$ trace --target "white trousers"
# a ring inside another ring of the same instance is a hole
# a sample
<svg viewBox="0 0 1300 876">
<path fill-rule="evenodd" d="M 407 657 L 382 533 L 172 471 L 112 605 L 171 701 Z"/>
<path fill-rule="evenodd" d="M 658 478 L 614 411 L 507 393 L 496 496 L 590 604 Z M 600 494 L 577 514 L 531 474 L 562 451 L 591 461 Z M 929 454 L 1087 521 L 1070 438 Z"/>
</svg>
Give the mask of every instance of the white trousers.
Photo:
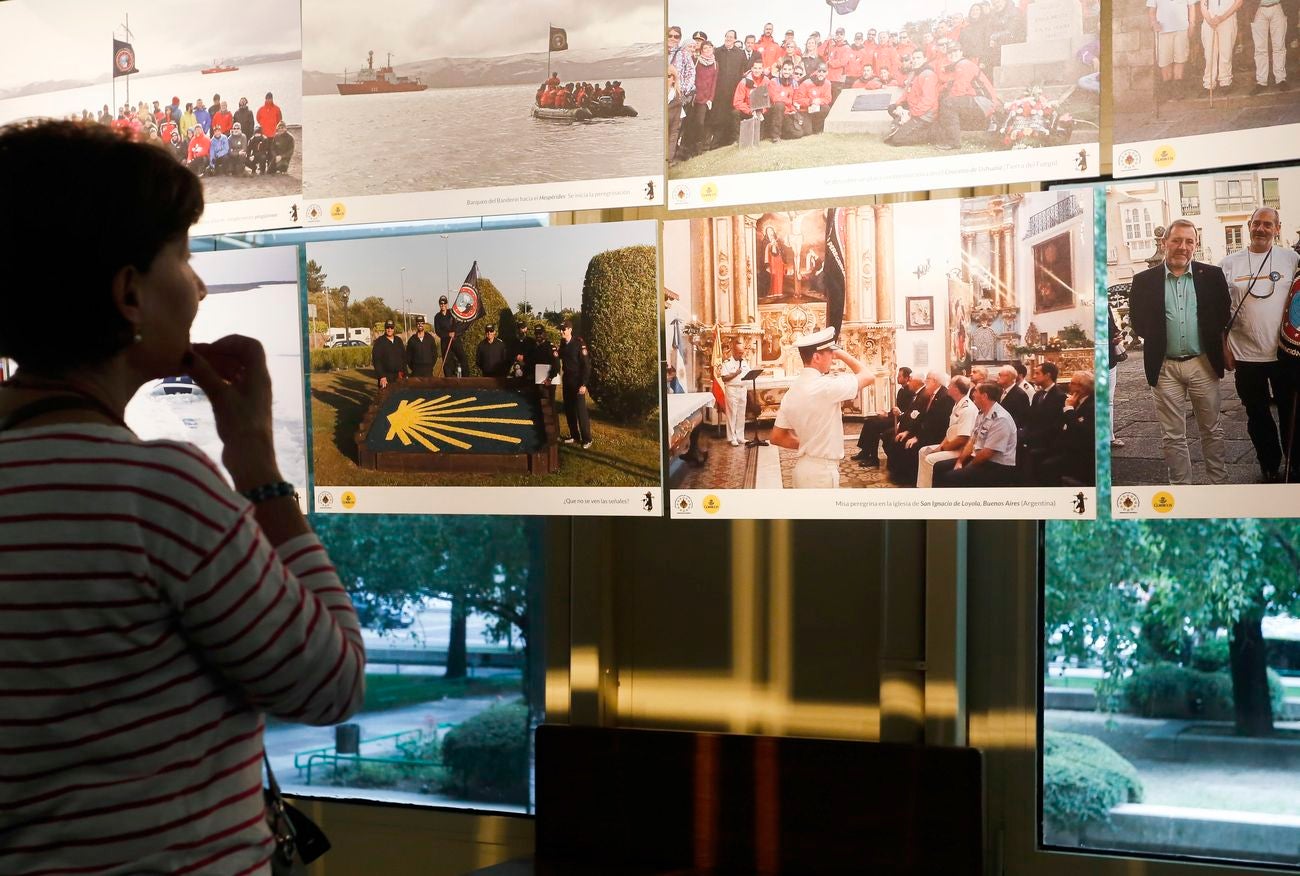
<svg viewBox="0 0 1300 876">
<path fill-rule="evenodd" d="M 1167 360 L 1163 363 L 1156 385 L 1153 389 L 1153 397 L 1162 432 L 1162 447 L 1169 470 L 1170 484 L 1188 484 L 1190 474 L 1190 455 L 1187 442 L 1186 415 L 1189 400 L 1197 423 L 1208 478 L 1211 484 L 1227 483 L 1226 452 L 1221 421 L 1221 392 L 1220 381 L 1213 372 L 1206 355 L 1183 362 Z"/>
<path fill-rule="evenodd" d="M 1287 26 L 1286 17 L 1281 4 L 1271 6 L 1260 6 L 1251 24 L 1251 30 L 1254 48 L 1256 82 L 1261 85 L 1267 85 L 1269 74 L 1269 64 L 1271 55 L 1273 77 L 1278 84 L 1286 80 L 1286 34 Z"/>
<path fill-rule="evenodd" d="M 1203 85 L 1206 89 L 1210 88 L 1217 70 L 1217 87 L 1229 87 L 1232 82 L 1233 51 L 1237 35 L 1237 26 L 1235 14 L 1213 28 L 1202 20 L 1201 35 L 1206 61 Z M 1217 46 L 1215 41 L 1217 31 Z"/>
<path fill-rule="evenodd" d="M 733 389 L 729 384 L 725 390 L 725 395 L 727 407 L 726 416 L 726 426 L 728 440 L 733 442 L 738 441 L 743 442 L 745 438 L 746 405 L 747 393 L 746 388 L 742 386 Z"/>
<path fill-rule="evenodd" d="M 793 487 L 799 489 L 818 489 L 837 488 L 839 484 L 839 461 L 819 457 L 801 456 L 796 463 L 793 472 Z"/>
<path fill-rule="evenodd" d="M 939 445 L 930 445 L 921 448 L 918 457 L 918 467 L 917 488 L 931 488 L 933 484 L 933 476 L 935 465 L 941 461 L 956 458 L 960 455 L 959 451 L 939 451 Z"/>
</svg>

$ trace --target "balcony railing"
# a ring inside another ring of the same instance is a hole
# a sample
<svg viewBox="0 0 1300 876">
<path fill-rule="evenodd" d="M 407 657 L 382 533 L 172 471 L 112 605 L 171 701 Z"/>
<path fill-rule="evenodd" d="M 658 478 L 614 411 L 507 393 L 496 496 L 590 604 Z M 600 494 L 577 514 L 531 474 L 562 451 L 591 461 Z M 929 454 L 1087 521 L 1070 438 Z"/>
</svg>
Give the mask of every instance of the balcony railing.
<svg viewBox="0 0 1300 876">
<path fill-rule="evenodd" d="M 1187 216 L 1196 215 L 1200 214 L 1200 197 L 1185 197 L 1180 199 L 1180 203 L 1182 215 Z"/>
<path fill-rule="evenodd" d="M 1025 239 L 1039 235 L 1083 213 L 1083 208 L 1079 205 L 1077 197 L 1072 194 L 1047 208 L 1031 216 L 1028 221 Z"/>
</svg>

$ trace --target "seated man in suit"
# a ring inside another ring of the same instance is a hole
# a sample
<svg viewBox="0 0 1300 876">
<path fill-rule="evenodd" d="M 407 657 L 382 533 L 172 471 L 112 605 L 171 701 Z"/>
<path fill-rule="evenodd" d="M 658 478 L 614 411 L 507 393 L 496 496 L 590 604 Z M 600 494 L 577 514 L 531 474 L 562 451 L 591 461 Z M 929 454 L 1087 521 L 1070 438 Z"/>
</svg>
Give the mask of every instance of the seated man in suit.
<svg viewBox="0 0 1300 876">
<path fill-rule="evenodd" d="M 1189 401 L 1197 423 L 1208 480 L 1214 485 L 1227 482 L 1226 452 L 1221 421 L 1221 381 L 1225 373 L 1224 336 L 1230 311 L 1230 292 L 1221 268 L 1192 260 L 1197 244 L 1197 229 L 1189 219 L 1178 219 L 1171 223 L 1165 239 L 1165 262 L 1134 276 L 1130 294 L 1130 321 L 1133 331 L 1143 338 L 1144 369 L 1162 431 L 1162 446 L 1171 484 L 1189 484 L 1191 466 L 1186 433 L 1186 414 Z"/>
<path fill-rule="evenodd" d="M 939 443 L 921 447 L 918 452 L 918 470 L 916 484 L 919 488 L 932 488 L 934 466 L 942 460 L 955 460 L 973 433 L 978 410 L 970 396 L 973 384 L 967 376 L 958 375 L 951 378 L 947 390 L 952 405 L 946 430 Z"/>
<path fill-rule="evenodd" d="M 915 486 L 917 477 L 918 455 L 921 448 L 942 441 L 954 402 L 947 392 L 949 377 L 946 373 L 932 371 L 927 374 L 922 392 L 927 400 L 920 415 L 906 431 L 900 430 L 894 441 L 887 443 L 889 477 L 892 483 L 902 486 Z"/>
<path fill-rule="evenodd" d="M 1027 485 L 1046 485 L 1041 479 L 1041 468 L 1044 460 L 1055 453 L 1060 440 L 1062 413 L 1065 405 L 1067 393 L 1057 383 L 1059 369 L 1055 363 L 1043 362 L 1034 368 L 1034 381 L 1038 389 L 1031 401 L 1026 426 L 1021 432 L 1020 452 L 1026 465 L 1025 476 Z"/>
<path fill-rule="evenodd" d="M 865 468 L 874 468 L 879 466 L 879 452 L 882 437 L 892 435 L 903 412 L 909 410 L 916 392 L 910 384 L 912 370 L 904 365 L 897 370 L 897 389 L 894 406 L 890 409 L 865 418 L 857 444 L 859 452 L 851 458 Z"/>
<path fill-rule="evenodd" d="M 1095 486 L 1095 414 L 1094 391 L 1095 379 L 1092 371 L 1080 370 L 1072 375 L 1069 394 L 1062 413 L 1060 437 L 1052 454 L 1044 459 L 1041 469 L 1042 486 Z"/>
</svg>

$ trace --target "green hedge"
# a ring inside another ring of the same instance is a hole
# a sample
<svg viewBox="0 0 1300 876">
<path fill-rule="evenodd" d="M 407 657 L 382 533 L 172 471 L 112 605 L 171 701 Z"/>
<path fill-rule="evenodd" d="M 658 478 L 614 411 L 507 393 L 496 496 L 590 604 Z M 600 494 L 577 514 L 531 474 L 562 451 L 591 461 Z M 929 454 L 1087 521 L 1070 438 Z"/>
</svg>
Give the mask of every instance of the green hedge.
<svg viewBox="0 0 1300 876">
<path fill-rule="evenodd" d="M 350 369 L 367 368 L 371 367 L 371 348 L 367 346 L 361 347 L 354 346 L 319 349 L 310 351 L 311 372 L 325 372 Z"/>
<path fill-rule="evenodd" d="M 633 246 L 598 254 L 590 260 L 585 277 L 582 301 L 584 327 L 592 358 L 592 384 L 588 389 L 604 415 L 617 422 L 641 423 L 659 403 L 659 343 L 657 330 L 659 305 L 655 248 L 650 246 Z"/>
<path fill-rule="evenodd" d="M 1043 765 L 1043 816 L 1045 821 L 1059 829 L 1077 829 L 1090 822 L 1106 821 L 1112 808 L 1123 803 L 1143 801 L 1143 786 L 1135 768 L 1106 744 L 1090 736 L 1045 730 Z"/>
<path fill-rule="evenodd" d="M 1200 718 L 1225 721 L 1234 719 L 1234 702 L 1231 678 L 1227 672 L 1206 672 L 1169 663 L 1158 663 L 1139 668 L 1121 684 L 1121 695 L 1129 711 L 1146 718 Z M 1267 673 L 1272 710 L 1275 717 L 1282 717 L 1285 690 L 1279 677 L 1271 668 Z"/>
<path fill-rule="evenodd" d="M 523 804 L 527 804 L 529 789 L 528 749 L 528 710 L 521 702 L 493 706 L 461 723 L 448 732 L 442 742 L 442 762 L 447 771 L 451 790 L 470 799 Z"/>
</svg>

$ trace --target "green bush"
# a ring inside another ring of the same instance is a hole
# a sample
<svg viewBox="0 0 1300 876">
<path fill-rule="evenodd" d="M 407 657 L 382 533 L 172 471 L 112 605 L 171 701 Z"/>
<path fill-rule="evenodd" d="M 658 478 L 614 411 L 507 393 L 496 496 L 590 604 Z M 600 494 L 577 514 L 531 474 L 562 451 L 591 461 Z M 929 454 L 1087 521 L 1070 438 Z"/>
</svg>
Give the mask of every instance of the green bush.
<svg viewBox="0 0 1300 876">
<path fill-rule="evenodd" d="M 1121 694 L 1129 710 L 1146 718 L 1198 718 L 1225 721 L 1234 719 L 1234 701 L 1231 677 L 1227 671 L 1207 672 L 1168 663 L 1158 663 L 1140 668 L 1122 683 Z M 1267 672 L 1272 713 L 1281 718 L 1285 693 L 1280 677 L 1271 669 Z"/>
<path fill-rule="evenodd" d="M 448 732 L 442 741 L 442 760 L 447 772 L 451 789 L 463 796 L 477 800 L 527 804 L 529 788 L 528 749 L 528 710 L 521 702 L 493 706 L 461 723 Z"/>
<path fill-rule="evenodd" d="M 336 347 L 314 350 L 310 350 L 310 363 L 312 372 L 327 372 L 337 370 L 368 368 L 371 366 L 371 348 L 367 346 L 361 347 Z"/>
<path fill-rule="evenodd" d="M 659 403 L 659 340 L 657 331 L 659 306 L 655 247 L 633 246 L 598 254 L 590 260 L 585 277 L 582 300 L 585 333 L 592 356 L 592 380 L 589 391 L 602 412 L 614 421 L 629 423 L 642 422 Z"/>
<path fill-rule="evenodd" d="M 1193 646 L 1191 656 L 1191 664 L 1193 668 L 1205 672 L 1217 672 L 1227 669 L 1230 660 L 1228 639 L 1224 637 L 1217 637 L 1199 642 Z"/>
<path fill-rule="evenodd" d="M 1043 780 L 1043 818 L 1057 829 L 1077 829 L 1090 822 L 1106 821 L 1112 808 L 1123 803 L 1143 801 L 1143 786 L 1135 768 L 1111 748 L 1099 740 L 1087 735 L 1050 731 L 1044 732 Z"/>
</svg>

